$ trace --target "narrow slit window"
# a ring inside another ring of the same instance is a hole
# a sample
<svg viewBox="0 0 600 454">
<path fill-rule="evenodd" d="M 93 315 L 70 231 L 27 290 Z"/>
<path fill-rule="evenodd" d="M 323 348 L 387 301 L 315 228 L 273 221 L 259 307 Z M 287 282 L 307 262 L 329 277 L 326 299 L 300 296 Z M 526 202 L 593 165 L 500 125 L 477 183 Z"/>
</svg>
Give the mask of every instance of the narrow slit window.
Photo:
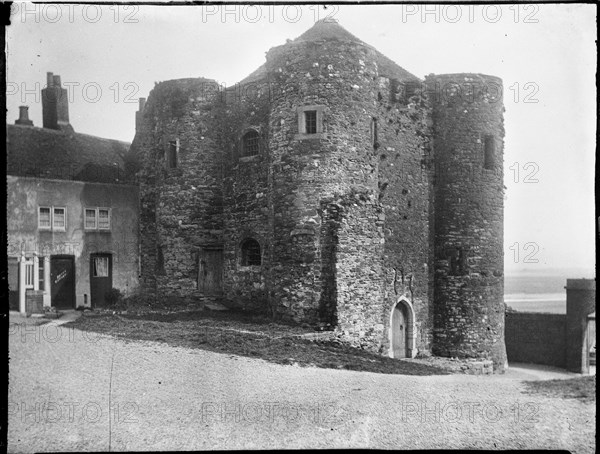
<svg viewBox="0 0 600 454">
<path fill-rule="evenodd" d="M 261 265 L 261 251 L 259 243 L 253 239 L 246 239 L 241 246 L 241 266 L 254 266 Z"/>
<path fill-rule="evenodd" d="M 167 163 L 168 167 L 172 169 L 177 168 L 177 157 L 178 145 L 176 141 L 171 141 L 170 143 L 169 141 L 169 146 L 167 158 Z"/>
<path fill-rule="evenodd" d="M 305 130 L 306 134 L 316 134 L 317 132 L 317 111 L 315 110 L 309 110 L 304 112 L 305 124 Z"/>
<path fill-rule="evenodd" d="M 484 168 L 490 170 L 494 168 L 495 164 L 495 142 L 493 136 L 486 136 L 484 142 Z"/>
<path fill-rule="evenodd" d="M 378 135 L 378 125 L 377 118 L 372 118 L 371 129 L 372 141 L 373 149 L 376 150 L 379 148 Z"/>
</svg>

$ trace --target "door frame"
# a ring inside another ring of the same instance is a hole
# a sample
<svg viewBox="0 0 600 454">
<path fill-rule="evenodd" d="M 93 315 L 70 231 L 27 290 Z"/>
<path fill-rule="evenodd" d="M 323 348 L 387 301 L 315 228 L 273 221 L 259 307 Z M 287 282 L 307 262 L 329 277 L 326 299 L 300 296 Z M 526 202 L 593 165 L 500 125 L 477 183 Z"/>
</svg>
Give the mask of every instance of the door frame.
<svg viewBox="0 0 600 454">
<path fill-rule="evenodd" d="M 389 316 L 389 347 L 388 356 L 391 358 L 395 358 L 394 354 L 393 345 L 394 328 L 393 323 L 393 315 L 396 308 L 399 304 L 406 309 L 407 321 L 407 331 L 406 335 L 407 339 L 407 343 L 406 347 L 407 351 L 406 358 L 413 358 L 417 355 L 416 341 L 417 333 L 413 306 L 407 298 L 403 296 L 396 301 L 392 306 Z"/>
<path fill-rule="evenodd" d="M 52 263 L 53 259 L 68 259 L 72 262 L 73 278 L 72 295 L 73 307 L 70 309 L 76 309 L 77 303 L 76 297 L 77 275 L 75 256 L 66 254 L 59 254 L 55 255 L 50 255 L 50 276 L 52 276 Z M 51 280 L 50 285 L 50 306 L 56 308 L 56 305 L 54 304 L 52 292 L 52 286 L 53 282 Z M 63 308 L 58 308 L 64 310 L 70 310 Z"/>
</svg>

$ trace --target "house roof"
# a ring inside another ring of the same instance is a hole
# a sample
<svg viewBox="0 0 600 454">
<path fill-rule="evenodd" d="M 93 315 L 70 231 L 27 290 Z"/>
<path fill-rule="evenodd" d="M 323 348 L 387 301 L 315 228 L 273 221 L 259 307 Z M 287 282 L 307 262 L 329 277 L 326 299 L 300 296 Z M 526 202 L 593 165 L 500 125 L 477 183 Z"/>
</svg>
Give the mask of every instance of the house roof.
<svg viewBox="0 0 600 454">
<path fill-rule="evenodd" d="M 330 19 L 324 19 L 317 22 L 309 29 L 292 41 L 288 41 L 287 45 L 294 43 L 309 42 L 314 42 L 326 40 L 333 40 L 353 42 L 369 47 L 375 51 L 379 74 L 384 77 L 396 79 L 404 82 L 409 81 L 418 81 L 421 79 L 407 71 L 373 47 L 367 44 L 349 32 L 334 20 Z M 266 65 L 264 64 L 240 82 L 240 85 L 258 80 L 266 75 Z"/>
<path fill-rule="evenodd" d="M 97 137 L 85 134 L 21 125 L 7 125 L 7 174 L 10 175 L 109 183 L 125 182 L 125 156 L 129 149 L 130 144 L 125 142 Z"/>
</svg>

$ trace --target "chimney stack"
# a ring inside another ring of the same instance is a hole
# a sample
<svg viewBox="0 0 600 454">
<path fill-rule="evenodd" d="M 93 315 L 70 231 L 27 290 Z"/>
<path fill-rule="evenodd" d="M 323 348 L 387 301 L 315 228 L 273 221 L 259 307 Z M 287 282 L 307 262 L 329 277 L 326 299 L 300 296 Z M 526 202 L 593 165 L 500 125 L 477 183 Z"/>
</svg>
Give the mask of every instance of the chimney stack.
<svg viewBox="0 0 600 454">
<path fill-rule="evenodd" d="M 135 121 L 136 131 L 140 130 L 141 128 L 143 111 L 145 107 L 146 99 L 147 98 L 139 98 L 139 109 L 135 116 Z"/>
<path fill-rule="evenodd" d="M 68 95 L 67 90 L 61 87 L 61 77 L 48 71 L 47 76 L 47 87 L 42 90 L 43 127 L 51 129 L 68 131 L 72 132 L 74 130 L 69 123 L 68 102 Z"/>
<path fill-rule="evenodd" d="M 29 107 L 27 106 L 19 106 L 19 119 L 15 120 L 15 124 L 20 125 L 22 125 L 33 126 L 33 122 L 29 119 L 28 112 Z"/>
</svg>

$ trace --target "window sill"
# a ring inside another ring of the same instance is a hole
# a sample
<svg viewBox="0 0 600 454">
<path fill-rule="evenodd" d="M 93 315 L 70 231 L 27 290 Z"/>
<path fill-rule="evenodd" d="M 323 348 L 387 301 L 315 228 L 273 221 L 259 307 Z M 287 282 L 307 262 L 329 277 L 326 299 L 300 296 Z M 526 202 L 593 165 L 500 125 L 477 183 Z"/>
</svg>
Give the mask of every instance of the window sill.
<svg viewBox="0 0 600 454">
<path fill-rule="evenodd" d="M 303 133 L 299 134 L 295 134 L 294 136 L 294 140 L 308 140 L 325 139 L 326 137 L 326 133 L 303 134 L 301 134 Z"/>
<path fill-rule="evenodd" d="M 245 162 L 243 163 L 258 161 L 260 155 L 256 154 L 258 155 L 255 155 L 239 157 L 239 162 Z"/>
<path fill-rule="evenodd" d="M 262 265 L 238 265 L 237 269 L 241 272 L 260 272 L 262 269 Z"/>
</svg>

